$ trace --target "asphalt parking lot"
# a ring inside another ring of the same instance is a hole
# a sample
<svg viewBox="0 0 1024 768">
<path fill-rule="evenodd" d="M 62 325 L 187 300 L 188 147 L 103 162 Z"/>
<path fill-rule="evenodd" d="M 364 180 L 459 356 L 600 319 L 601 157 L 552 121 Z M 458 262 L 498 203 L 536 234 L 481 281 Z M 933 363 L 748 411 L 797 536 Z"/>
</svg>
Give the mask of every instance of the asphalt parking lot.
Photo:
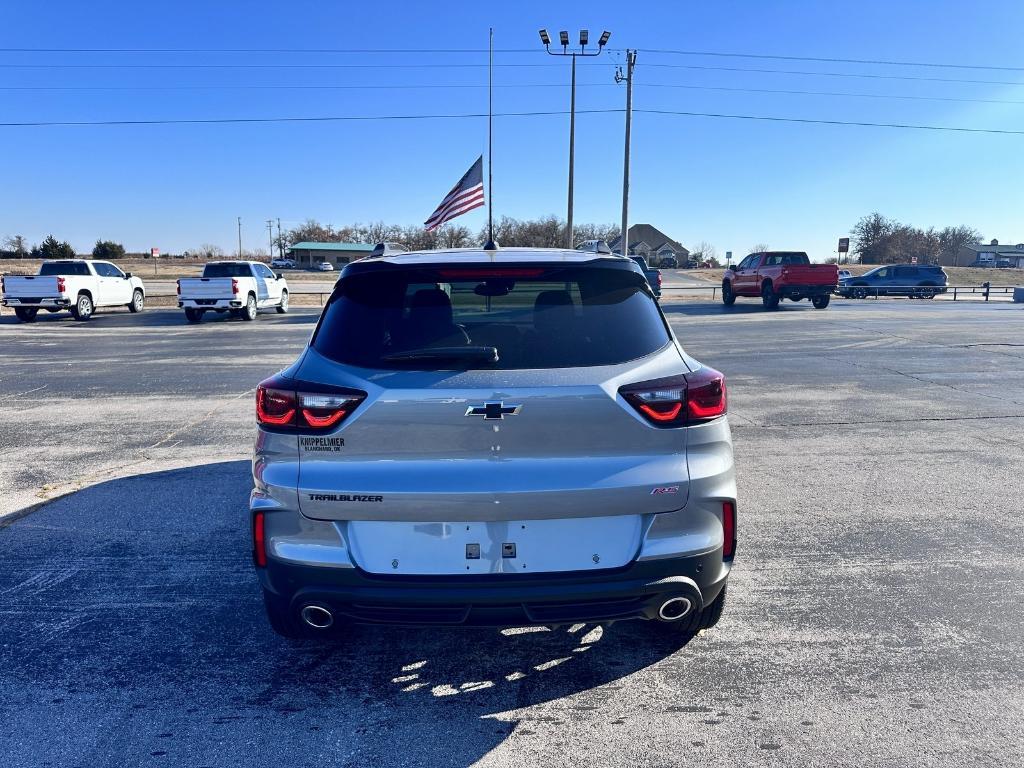
<svg viewBox="0 0 1024 768">
<path fill-rule="evenodd" d="M 709 302 L 665 303 L 666 312 L 688 352 L 728 375 L 740 498 L 740 545 L 725 614 L 719 626 L 678 649 L 650 639 L 640 623 L 553 631 L 359 628 L 343 645 L 288 644 L 269 632 L 250 565 L 246 507 L 254 385 L 296 357 L 317 319 L 313 311 L 261 315 L 255 323 L 218 319 L 188 327 L 179 311 L 101 313 L 85 324 L 54 314 L 28 326 L 0 316 L 0 516 L 0 569 L 0 762 L 5 766 L 82 765 L 499 766 L 596 765 L 1016 766 L 1024 764 L 1024 568 L 1021 499 L 1024 495 L 1024 307 L 1007 304 L 836 301 L 826 312 L 791 303 L 770 314 L 751 301 L 728 310 Z"/>
</svg>

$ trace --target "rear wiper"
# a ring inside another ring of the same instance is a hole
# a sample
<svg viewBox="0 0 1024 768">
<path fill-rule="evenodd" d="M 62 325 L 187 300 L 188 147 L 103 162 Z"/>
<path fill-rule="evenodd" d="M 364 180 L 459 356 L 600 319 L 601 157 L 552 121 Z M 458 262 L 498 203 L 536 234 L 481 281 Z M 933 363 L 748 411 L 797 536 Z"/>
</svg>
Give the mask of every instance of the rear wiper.
<svg viewBox="0 0 1024 768">
<path fill-rule="evenodd" d="M 469 360 L 490 363 L 497 363 L 499 359 L 497 348 L 493 346 L 459 346 L 457 347 L 428 347 L 392 353 L 383 355 L 381 359 L 385 361 L 443 360 Z"/>
</svg>

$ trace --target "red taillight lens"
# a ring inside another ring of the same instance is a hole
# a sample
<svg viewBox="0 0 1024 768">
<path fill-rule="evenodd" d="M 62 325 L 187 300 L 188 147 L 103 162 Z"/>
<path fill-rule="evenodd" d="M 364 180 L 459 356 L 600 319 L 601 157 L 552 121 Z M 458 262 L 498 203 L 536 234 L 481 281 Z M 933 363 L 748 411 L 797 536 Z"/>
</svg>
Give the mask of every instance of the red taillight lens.
<svg viewBox="0 0 1024 768">
<path fill-rule="evenodd" d="M 290 425 L 293 421 L 296 411 L 295 393 L 291 391 L 286 391 L 268 388 L 261 384 L 257 389 L 256 401 L 257 421 L 261 424 L 276 426 Z"/>
<path fill-rule="evenodd" d="M 330 388 L 338 391 L 314 392 L 308 390 L 309 384 L 287 380 L 281 377 L 275 377 L 262 383 L 257 387 L 256 398 L 257 423 L 281 431 L 324 430 L 335 426 L 343 421 L 366 398 L 366 393 L 355 390 L 343 390 L 339 388 Z"/>
<path fill-rule="evenodd" d="M 267 563 L 267 558 L 265 534 L 265 515 L 263 511 L 259 511 L 254 514 L 253 521 L 253 556 L 254 562 L 257 567 L 266 567 Z"/>
<path fill-rule="evenodd" d="M 652 424 L 658 427 L 676 427 L 710 420 L 725 414 L 727 409 L 726 387 L 724 376 L 711 368 L 702 368 L 697 371 L 679 376 L 639 383 L 620 388 L 619 393 Z"/>
<path fill-rule="evenodd" d="M 58 293 L 63 293 L 65 290 L 65 278 L 58 276 L 57 279 L 57 289 Z"/>
<path fill-rule="evenodd" d="M 709 368 L 702 368 L 696 372 L 686 375 L 688 385 L 687 390 L 687 407 L 691 421 L 699 421 L 712 419 L 727 413 L 727 390 L 724 376 L 719 372 Z"/>
<path fill-rule="evenodd" d="M 723 535 L 724 540 L 723 549 L 723 558 L 728 559 L 734 557 L 736 546 L 736 508 L 734 503 L 730 501 L 723 502 L 722 511 Z"/>
<path fill-rule="evenodd" d="M 662 276 L 660 272 L 656 275 L 657 283 L 659 288 L 662 287 Z"/>
<path fill-rule="evenodd" d="M 232 278 L 232 294 L 238 294 L 239 292 L 238 282 L 237 279 Z"/>
</svg>

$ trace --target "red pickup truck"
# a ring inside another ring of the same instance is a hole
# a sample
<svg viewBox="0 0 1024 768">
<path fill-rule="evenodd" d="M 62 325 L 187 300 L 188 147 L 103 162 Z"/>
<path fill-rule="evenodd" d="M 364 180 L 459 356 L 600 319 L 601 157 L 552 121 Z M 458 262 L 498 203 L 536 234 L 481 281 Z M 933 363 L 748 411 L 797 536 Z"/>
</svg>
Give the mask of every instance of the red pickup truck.
<svg viewBox="0 0 1024 768">
<path fill-rule="evenodd" d="M 766 309 L 775 309 L 783 297 L 795 301 L 809 298 L 816 309 L 824 309 L 829 305 L 830 299 L 838 284 L 838 267 L 833 264 L 811 264 L 808 255 L 803 252 L 772 252 L 751 253 L 737 265 L 733 265 L 727 270 L 723 279 L 722 294 L 723 303 L 727 306 L 733 305 L 738 296 L 760 297 Z"/>
</svg>

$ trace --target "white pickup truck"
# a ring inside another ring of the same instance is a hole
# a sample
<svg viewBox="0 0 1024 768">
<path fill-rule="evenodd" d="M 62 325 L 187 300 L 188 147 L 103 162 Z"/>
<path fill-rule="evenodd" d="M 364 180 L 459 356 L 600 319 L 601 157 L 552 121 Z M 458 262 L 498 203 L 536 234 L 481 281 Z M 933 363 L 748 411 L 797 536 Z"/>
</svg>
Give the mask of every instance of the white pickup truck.
<svg viewBox="0 0 1024 768">
<path fill-rule="evenodd" d="M 143 311 L 145 300 L 145 288 L 141 279 L 123 271 L 111 262 L 87 260 L 58 260 L 43 262 L 36 276 L 17 276 L 7 275 L 2 278 L 3 305 L 13 308 L 18 319 L 25 322 L 32 322 L 41 308 L 51 313 L 68 309 L 77 320 L 88 320 L 97 308 L 112 306 L 127 306 L 131 312 Z"/>
<path fill-rule="evenodd" d="M 235 316 L 247 320 L 254 320 L 259 309 L 274 308 L 279 313 L 287 313 L 289 304 L 288 286 L 285 279 L 261 262 L 247 261 L 208 262 L 200 278 L 182 278 L 177 281 L 178 306 L 184 309 L 187 320 L 192 323 L 200 322 L 204 313 L 210 311 L 221 313 L 230 312 Z"/>
</svg>

